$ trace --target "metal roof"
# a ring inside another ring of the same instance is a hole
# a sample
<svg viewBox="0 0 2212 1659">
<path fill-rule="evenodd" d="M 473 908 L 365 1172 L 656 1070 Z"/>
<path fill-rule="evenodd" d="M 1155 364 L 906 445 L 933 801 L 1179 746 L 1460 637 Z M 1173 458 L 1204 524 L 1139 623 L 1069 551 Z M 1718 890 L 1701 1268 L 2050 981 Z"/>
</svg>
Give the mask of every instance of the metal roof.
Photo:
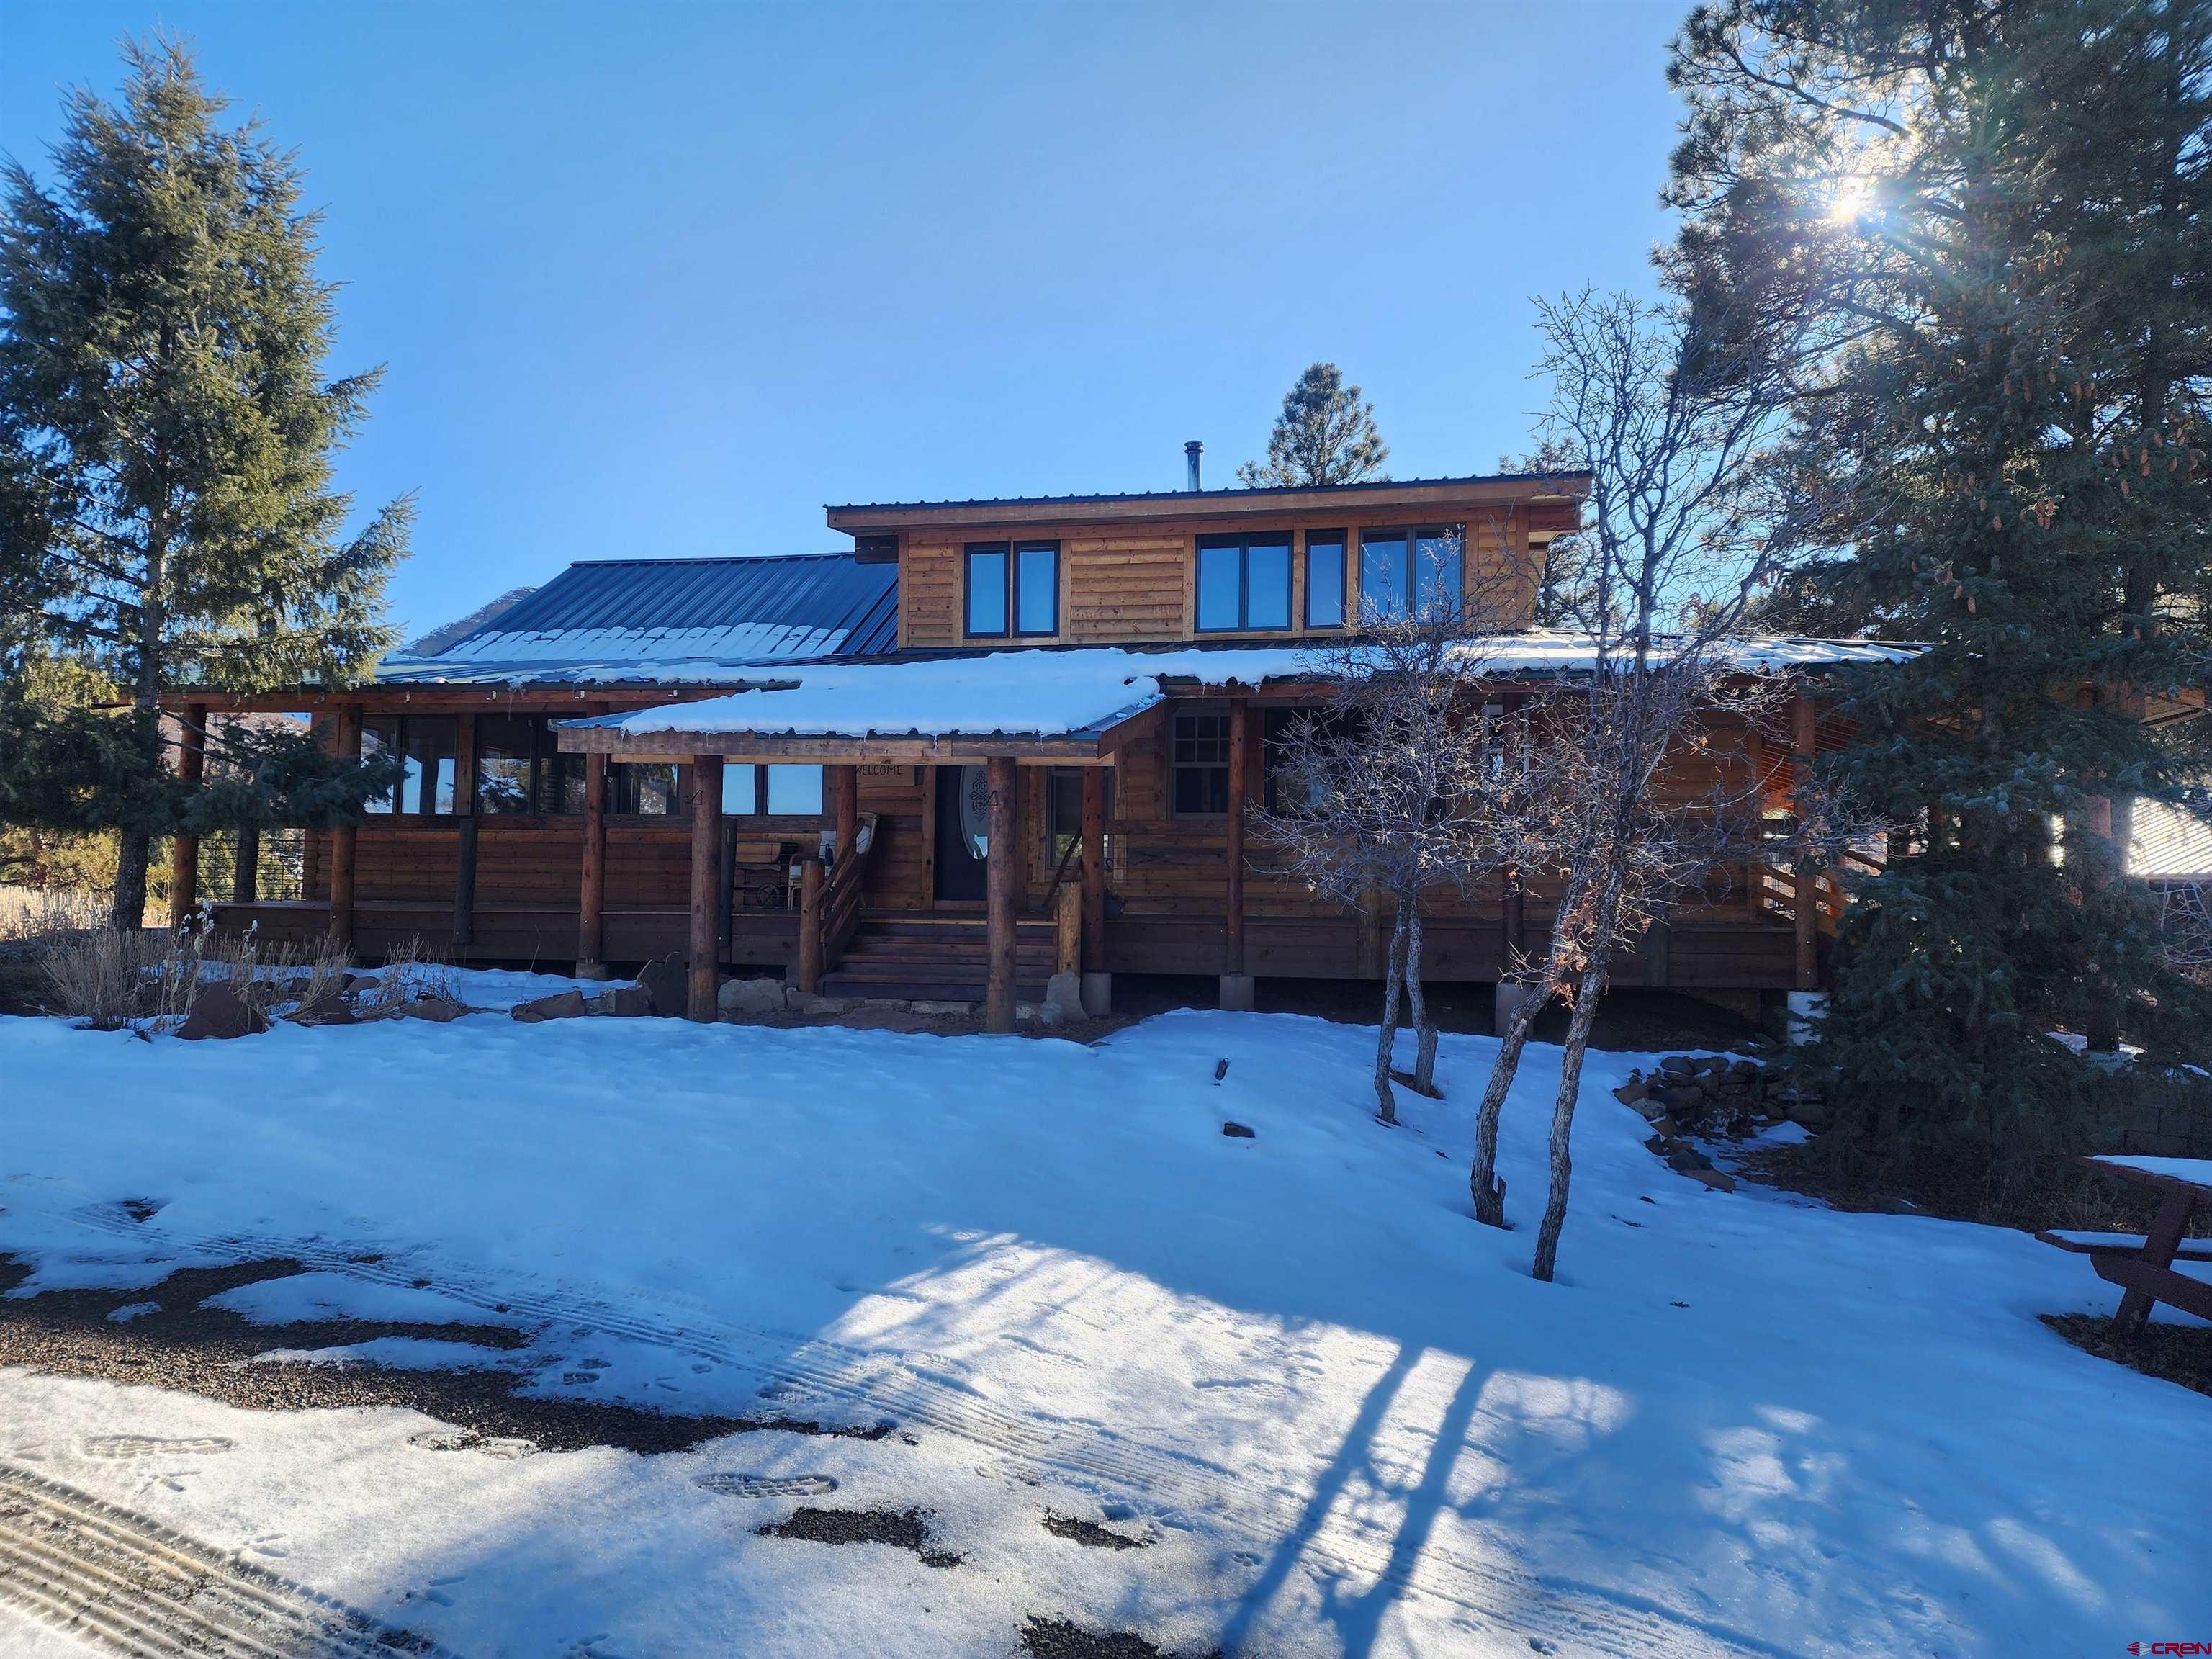
<svg viewBox="0 0 2212 1659">
<path fill-rule="evenodd" d="M 860 563 L 850 553 L 778 556 L 579 561 L 539 589 L 428 657 L 388 659 L 379 677 L 387 680 L 556 678 L 556 667 L 671 665 L 710 661 L 732 664 L 828 656 L 871 656 L 893 650 L 896 638 L 896 568 Z"/>
<path fill-rule="evenodd" d="M 1280 493 L 1349 495 L 1447 486 L 1472 486 L 1504 483 L 1565 483 L 1589 477 L 1585 471 L 1573 471 L 1559 472 L 1512 472 L 1449 477 L 1369 481 L 1328 485 L 1266 486 L 1050 495 L 825 504 L 825 512 L 876 512 L 932 508 L 1014 507 L 1098 503 L 1177 501 L 1217 502 L 1259 499 Z"/>
<path fill-rule="evenodd" d="M 2128 850 L 2127 869 L 2130 875 L 2153 879 L 2212 879 L 2212 827 L 2187 811 L 2152 800 L 2143 799 L 2135 802 L 2131 842 Z"/>
</svg>

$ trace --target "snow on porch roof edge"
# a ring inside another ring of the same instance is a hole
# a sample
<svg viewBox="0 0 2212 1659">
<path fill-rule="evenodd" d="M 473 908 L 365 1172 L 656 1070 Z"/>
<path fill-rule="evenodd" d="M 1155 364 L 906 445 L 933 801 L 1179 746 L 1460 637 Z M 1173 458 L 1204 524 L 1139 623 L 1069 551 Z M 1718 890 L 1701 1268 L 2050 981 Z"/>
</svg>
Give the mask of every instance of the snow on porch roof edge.
<svg viewBox="0 0 2212 1659">
<path fill-rule="evenodd" d="M 626 737 L 692 733 L 784 738 L 929 739 L 1066 739 L 1099 736 L 1164 700 L 1170 684 L 1249 688 L 1312 680 L 1327 674 L 1314 647 L 1022 649 L 923 659 L 825 662 L 766 667 L 734 683 L 724 696 L 562 723 L 563 731 L 611 730 Z M 1895 663 L 1914 654 L 1913 647 L 1870 641 L 1794 639 L 1745 640 L 1729 653 L 1733 662 L 1747 672 Z M 1548 631 L 1469 641 L 1484 653 L 1483 672 L 1502 677 L 1569 674 L 1588 667 L 1595 655 L 1588 636 Z"/>
</svg>

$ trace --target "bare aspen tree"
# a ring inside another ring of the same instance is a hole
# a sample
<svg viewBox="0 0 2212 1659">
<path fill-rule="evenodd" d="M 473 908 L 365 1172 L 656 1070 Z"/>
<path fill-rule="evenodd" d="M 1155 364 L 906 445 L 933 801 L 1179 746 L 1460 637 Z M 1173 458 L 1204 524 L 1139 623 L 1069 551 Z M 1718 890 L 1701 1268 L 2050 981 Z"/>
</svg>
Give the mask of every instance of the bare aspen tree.
<svg viewBox="0 0 2212 1659">
<path fill-rule="evenodd" d="M 1788 521 L 1763 462 L 1784 410 L 1779 368 L 1697 337 L 1677 308 L 1587 292 L 1540 305 L 1543 371 L 1552 384 L 1546 446 L 1575 458 L 1589 477 L 1579 578 L 1566 617 L 1589 641 L 1572 681 L 1538 700 L 1519 732 L 1529 811 L 1516 823 L 1514 863 L 1558 884 L 1554 933 L 1507 1033 L 1479 1111 L 1471 1194 L 1479 1218 L 1504 1225 L 1503 1190 L 1495 1174 L 1498 1121 L 1534 1018 L 1552 996 L 1565 996 L 1572 1009 L 1552 1124 L 1549 1193 L 1535 1249 L 1535 1277 L 1552 1279 L 1570 1190 L 1571 1121 L 1591 1030 L 1615 951 L 1635 941 L 1668 902 L 1698 888 L 1756 834 L 1754 811 L 1719 792 L 1692 799 L 1665 787 L 1670 763 L 1697 754 L 1716 726 L 1753 717 L 1774 690 L 1737 643 L 1747 602 L 1774 576 Z"/>
<path fill-rule="evenodd" d="M 1486 708 L 1480 682 L 1492 657 L 1481 622 L 1491 614 L 1487 572 L 1474 568 L 1464 535 L 1407 547 L 1412 592 L 1363 609 L 1357 635 L 1313 655 L 1310 674 L 1331 688 L 1326 703 L 1291 718 L 1273 744 L 1272 793 L 1251 816 L 1255 843 L 1271 860 L 1271 872 L 1352 909 L 1387 902 L 1393 914 L 1374 1078 L 1380 1119 L 1396 1122 L 1393 1079 L 1433 1097 L 1437 1031 L 1424 995 L 1423 897 L 1445 890 L 1465 895 L 1482 875 L 1497 869 L 1503 836 L 1497 722 Z M 1393 1073 L 1392 1060 L 1402 1000 L 1417 1034 L 1417 1059 L 1411 1074 Z"/>
</svg>

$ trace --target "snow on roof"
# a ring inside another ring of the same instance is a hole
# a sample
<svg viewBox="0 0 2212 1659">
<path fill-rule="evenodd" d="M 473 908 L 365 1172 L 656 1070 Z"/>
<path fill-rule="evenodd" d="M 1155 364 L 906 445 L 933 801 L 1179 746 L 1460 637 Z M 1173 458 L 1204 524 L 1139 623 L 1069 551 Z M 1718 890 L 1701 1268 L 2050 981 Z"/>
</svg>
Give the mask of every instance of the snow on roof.
<svg viewBox="0 0 2212 1659">
<path fill-rule="evenodd" d="M 2204 878 L 2212 875 L 2212 828 L 2187 811 L 2154 800 L 2143 799 L 2135 802 L 2131 839 L 2128 852 L 2127 871 L 2132 876 L 2151 878 Z"/>
<path fill-rule="evenodd" d="M 744 558 L 583 562 L 432 654 L 393 656 L 380 667 L 379 680 L 386 684 L 731 683 L 757 664 L 878 653 L 891 649 L 896 635 L 896 567 L 861 565 L 849 554 Z"/>
<path fill-rule="evenodd" d="M 1024 649 L 922 659 L 811 664 L 746 676 L 728 696 L 566 723 L 574 728 L 603 727 L 635 736 L 662 732 L 743 733 L 767 737 L 1044 737 L 1103 731 L 1164 700 L 1170 685 L 1260 689 L 1267 684 L 1328 678 L 1324 653 L 1311 647 L 1239 647 Z M 1485 675 L 1530 677 L 1587 672 L 1595 654 L 1585 635 L 1540 631 L 1471 640 L 1465 646 Z M 1729 656 L 1747 672 L 1896 662 L 1911 654 L 1911 648 L 1864 641 L 1763 639 L 1739 642 Z"/>
</svg>

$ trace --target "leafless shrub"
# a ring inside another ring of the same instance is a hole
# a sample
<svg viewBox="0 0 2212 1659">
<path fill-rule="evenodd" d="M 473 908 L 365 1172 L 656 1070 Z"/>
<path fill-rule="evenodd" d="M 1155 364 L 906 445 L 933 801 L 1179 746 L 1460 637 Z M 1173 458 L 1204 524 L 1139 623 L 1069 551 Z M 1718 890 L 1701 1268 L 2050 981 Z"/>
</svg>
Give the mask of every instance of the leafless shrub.
<svg viewBox="0 0 2212 1659">
<path fill-rule="evenodd" d="M 1395 1122 L 1392 1077 L 1433 1097 L 1437 1033 L 1424 998 L 1422 902 L 1448 890 L 1463 895 L 1500 864 L 1503 824 L 1518 793 L 1501 762 L 1502 705 L 1486 704 L 1480 683 L 1491 659 L 1480 581 L 1471 590 L 1462 577 L 1463 538 L 1446 538 L 1430 551 L 1433 568 L 1422 570 L 1401 615 L 1363 614 L 1356 639 L 1314 654 L 1312 673 L 1332 688 L 1326 704 L 1289 722 L 1273 761 L 1279 795 L 1250 813 L 1256 843 L 1273 856 L 1274 873 L 1298 882 L 1317 896 L 1357 909 L 1387 902 L 1394 915 L 1374 1078 L 1380 1119 Z M 1418 1036 L 1416 1065 L 1411 1075 L 1394 1074 L 1390 1066 L 1402 992 Z"/>
<path fill-rule="evenodd" d="M 105 924 L 51 935 L 38 951 L 38 960 L 52 997 L 48 1011 L 109 1030 L 143 1021 L 151 1030 L 167 1030 L 182 1024 L 208 987 L 224 984 L 264 1017 L 283 1006 L 313 1000 L 340 984 L 350 962 L 344 947 L 329 937 L 305 947 L 286 944 L 265 954 L 254 932 L 218 935 L 210 925 L 173 930 L 125 930 Z"/>
<path fill-rule="evenodd" d="M 2212 986 L 2212 882 L 2196 880 L 2167 880 L 2158 883 L 2161 904 L 2160 929 L 2163 955 L 2171 968 L 2203 985 Z"/>
</svg>

